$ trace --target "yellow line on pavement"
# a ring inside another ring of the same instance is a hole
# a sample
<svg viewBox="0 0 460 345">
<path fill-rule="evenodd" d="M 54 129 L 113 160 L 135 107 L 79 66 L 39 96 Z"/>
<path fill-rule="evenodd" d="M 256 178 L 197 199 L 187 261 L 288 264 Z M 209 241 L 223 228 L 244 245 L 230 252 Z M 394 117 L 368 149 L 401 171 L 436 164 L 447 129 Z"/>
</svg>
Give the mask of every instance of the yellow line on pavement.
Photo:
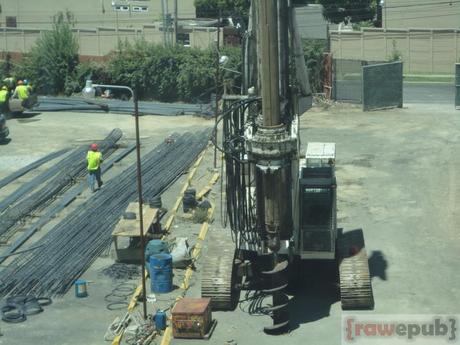
<svg viewBox="0 0 460 345">
<path fill-rule="evenodd" d="M 206 147 L 206 149 L 202 151 L 202 152 L 196 161 L 189 173 L 183 187 L 180 192 L 178 197 L 171 211 L 171 213 L 165 224 L 164 229 L 167 233 L 169 233 L 177 212 L 179 208 L 182 201 L 183 196 L 185 192 L 189 187 L 194 176 L 206 153 L 207 149 Z"/>
<path fill-rule="evenodd" d="M 202 244 L 205 239 L 209 229 L 209 222 L 212 218 L 214 211 L 213 205 L 208 211 L 208 215 L 207 220 L 203 222 L 199 233 L 198 240 L 192 252 L 192 261 L 196 261 L 201 253 Z M 190 265 L 186 270 L 183 281 L 180 288 L 184 290 L 184 296 L 186 291 L 190 286 L 190 280 L 193 274 L 193 269 Z M 161 341 L 161 345 L 170 345 L 172 330 L 171 326 L 168 326 L 165 331 Z M 176 300 L 176 303 L 181 297 L 180 295 Z"/>
<path fill-rule="evenodd" d="M 164 228 L 168 234 L 174 221 L 176 212 L 177 212 L 182 201 L 182 199 L 186 189 L 190 186 L 192 180 L 207 151 L 207 146 L 200 154 L 194 164 L 189 173 L 182 189 L 171 211 L 172 213 L 165 224 Z M 135 309 L 137 305 L 138 298 L 142 292 L 142 286 L 140 283 L 137 287 L 130 300 L 130 302 L 127 308 L 128 313 L 132 313 Z M 165 341 L 169 343 L 171 336 L 171 329 L 166 329 L 161 344 Z M 124 330 L 119 334 L 118 334 L 112 342 L 112 345 L 119 345 L 121 341 L 124 331 Z M 147 268 L 144 273 L 147 279 L 148 273 Z M 167 236 L 163 236 L 162 239 L 164 240 Z"/>
<path fill-rule="evenodd" d="M 165 331 L 161 340 L 161 341 L 160 345 L 168 345 L 170 343 L 171 339 L 172 332 L 172 328 L 168 326 L 165 330 Z"/>
</svg>

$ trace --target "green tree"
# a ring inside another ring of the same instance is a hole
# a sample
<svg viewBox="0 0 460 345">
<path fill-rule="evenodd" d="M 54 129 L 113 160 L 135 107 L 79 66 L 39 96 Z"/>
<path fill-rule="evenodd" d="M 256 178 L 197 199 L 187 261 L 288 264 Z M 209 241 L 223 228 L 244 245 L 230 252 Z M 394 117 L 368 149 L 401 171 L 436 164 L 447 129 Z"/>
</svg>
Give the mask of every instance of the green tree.
<svg viewBox="0 0 460 345">
<path fill-rule="evenodd" d="M 208 49 L 204 50 L 187 48 L 179 46 L 165 47 L 161 45 L 157 45 L 140 40 L 133 44 L 125 43 L 121 44 L 117 52 L 112 55 L 107 68 L 107 76 L 114 84 L 126 85 L 137 88 L 141 99 L 155 99 L 166 102 L 208 100 L 211 92 L 215 89 L 215 82 L 216 62 L 215 51 Z M 241 51 L 237 48 L 224 48 L 221 53 L 230 56 L 229 68 L 238 68 L 241 63 Z M 100 71 L 99 74 L 104 78 L 104 71 Z M 233 78 L 238 77 L 233 74 Z"/>
<path fill-rule="evenodd" d="M 222 16 L 241 16 L 247 19 L 251 0 L 195 0 L 196 12 L 197 17 L 208 18 L 219 18 L 219 12 L 221 11 Z"/>
<path fill-rule="evenodd" d="M 196 12 L 197 17 L 210 18 L 219 18 L 220 10 L 223 16 L 240 16 L 244 18 L 247 23 L 251 1 L 252 0 L 195 0 Z M 315 3 L 315 0 L 294 0 L 293 3 L 295 5 L 305 5 L 309 3 Z"/>
<path fill-rule="evenodd" d="M 372 20 L 375 16 L 377 4 L 377 0 L 317 0 L 323 7 L 323 14 L 325 18 L 332 22 L 337 24 L 345 20 L 349 19 L 353 22 L 359 22 Z"/>
<path fill-rule="evenodd" d="M 304 56 L 308 72 L 310 84 L 313 92 L 317 93 L 323 91 L 324 60 L 324 54 L 326 50 L 326 41 L 319 39 L 303 39 L 303 46 Z"/>
<path fill-rule="evenodd" d="M 25 57 L 22 65 L 16 73 L 19 78 L 26 78 L 31 80 L 36 90 L 41 93 L 46 94 L 56 94 L 64 90 L 66 83 L 73 79 L 74 72 L 78 64 L 78 50 L 79 48 L 77 39 L 73 33 L 71 28 L 73 17 L 70 12 L 64 13 L 60 12 L 54 18 L 53 30 L 43 33 L 29 53 Z"/>
</svg>

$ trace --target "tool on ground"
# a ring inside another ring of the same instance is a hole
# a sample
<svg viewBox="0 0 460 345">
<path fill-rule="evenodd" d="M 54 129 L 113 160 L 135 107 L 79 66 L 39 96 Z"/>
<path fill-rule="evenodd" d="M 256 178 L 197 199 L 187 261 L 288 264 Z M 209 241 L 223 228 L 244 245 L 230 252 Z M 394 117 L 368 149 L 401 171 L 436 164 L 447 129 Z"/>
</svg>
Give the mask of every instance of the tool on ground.
<svg viewBox="0 0 460 345">
<path fill-rule="evenodd" d="M 290 273 L 301 274 L 299 263 L 305 260 L 335 260 L 339 273 L 340 294 L 343 309 L 373 308 L 374 302 L 362 230 L 342 233 L 337 227 L 337 186 L 335 174 L 335 143 L 309 143 L 304 155 L 301 150 L 299 131 L 299 116 L 311 107 L 311 94 L 301 41 L 292 2 L 283 0 L 253 0 L 250 12 L 249 28 L 243 38 L 244 54 L 242 95 L 223 95 L 223 110 L 215 126 L 222 124 L 222 137 L 220 147 L 215 137 L 214 144 L 224 153 L 226 217 L 232 233 L 222 231 L 219 236 L 210 239 L 207 257 L 202 270 L 201 296 L 211 298 L 212 310 L 232 310 L 237 306 L 241 289 L 252 290 L 257 314 L 271 316 L 273 324 L 263 329 L 268 334 L 290 331 L 289 299 L 285 291 L 290 281 Z M 270 298 L 272 303 L 264 305 L 265 300 Z"/>
</svg>

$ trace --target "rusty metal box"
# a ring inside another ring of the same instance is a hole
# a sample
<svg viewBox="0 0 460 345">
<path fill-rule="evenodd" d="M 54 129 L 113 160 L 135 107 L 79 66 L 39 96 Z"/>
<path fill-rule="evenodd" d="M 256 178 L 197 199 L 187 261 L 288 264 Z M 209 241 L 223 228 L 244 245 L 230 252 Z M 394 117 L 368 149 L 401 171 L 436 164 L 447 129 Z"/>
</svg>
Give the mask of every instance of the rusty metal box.
<svg viewBox="0 0 460 345">
<path fill-rule="evenodd" d="M 172 311 L 172 316 L 173 334 L 174 338 L 191 338 L 202 339 L 209 332 L 212 320 L 210 301 L 210 298 L 183 298 L 177 302 Z"/>
</svg>

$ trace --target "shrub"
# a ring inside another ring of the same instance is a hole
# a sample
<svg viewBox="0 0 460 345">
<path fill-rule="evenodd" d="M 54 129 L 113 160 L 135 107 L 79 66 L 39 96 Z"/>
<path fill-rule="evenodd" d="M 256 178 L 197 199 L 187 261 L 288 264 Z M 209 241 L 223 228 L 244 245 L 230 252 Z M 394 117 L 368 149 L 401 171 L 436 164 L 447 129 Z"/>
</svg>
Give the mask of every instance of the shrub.
<svg viewBox="0 0 460 345">
<path fill-rule="evenodd" d="M 326 41 L 319 39 L 303 39 L 303 45 L 304 55 L 308 71 L 311 88 L 314 93 L 322 92 L 323 90 L 324 59 L 324 54 L 326 50 Z"/>
<path fill-rule="evenodd" d="M 127 85 L 138 89 L 139 98 L 154 99 L 168 102 L 179 101 L 194 101 L 208 99 L 215 86 L 216 56 L 212 49 L 204 50 L 187 48 L 179 46 L 169 47 L 148 43 L 144 41 L 139 41 L 134 44 L 123 43 L 118 52 L 114 54 L 108 64 L 108 73 L 114 84 Z M 229 68 L 237 68 L 241 63 L 238 50 L 223 50 L 222 54 L 228 54 L 230 58 Z M 233 79 L 239 75 L 233 75 Z"/>
<path fill-rule="evenodd" d="M 78 42 L 71 29 L 71 25 L 69 22 L 69 13 L 67 13 L 67 22 L 63 13 L 59 13 L 55 18 L 55 22 L 51 31 L 44 32 L 31 50 L 25 57 L 23 61 L 23 65 L 16 71 L 17 77 L 30 79 L 33 83 L 36 90 L 41 93 L 48 94 L 56 94 L 64 90 L 66 84 L 72 79 L 74 71 L 78 63 Z"/>
</svg>

